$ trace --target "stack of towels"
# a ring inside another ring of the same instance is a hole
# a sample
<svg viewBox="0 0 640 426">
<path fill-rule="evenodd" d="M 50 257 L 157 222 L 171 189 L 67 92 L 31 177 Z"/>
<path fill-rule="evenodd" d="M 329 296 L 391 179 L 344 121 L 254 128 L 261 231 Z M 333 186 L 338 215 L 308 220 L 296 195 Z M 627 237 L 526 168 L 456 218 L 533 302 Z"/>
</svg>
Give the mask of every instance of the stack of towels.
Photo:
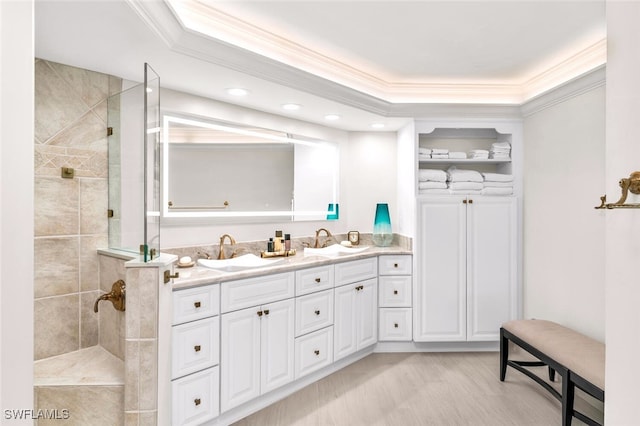
<svg viewBox="0 0 640 426">
<path fill-rule="evenodd" d="M 481 194 L 490 195 L 511 195 L 513 192 L 513 174 L 483 173 L 482 173 L 484 180 L 484 187 Z"/>
<path fill-rule="evenodd" d="M 425 169 L 418 169 L 418 189 L 420 193 L 435 194 L 448 194 L 449 192 L 447 188 L 447 172 L 443 170 Z"/>
<path fill-rule="evenodd" d="M 465 170 L 459 169 L 455 166 L 451 166 L 447 171 L 448 178 L 447 179 L 448 187 L 451 194 L 480 194 L 483 188 L 483 176 L 478 172 L 474 170 Z"/>
<path fill-rule="evenodd" d="M 495 159 L 509 159 L 510 157 L 511 145 L 507 142 L 497 142 L 492 144 L 490 151 L 490 158 Z"/>
<path fill-rule="evenodd" d="M 434 159 L 446 159 L 450 158 L 449 155 L 449 149 L 433 148 L 431 150 L 431 158 Z"/>
<path fill-rule="evenodd" d="M 432 150 L 428 148 L 424 148 L 420 147 L 418 151 L 418 154 L 419 160 L 426 159 L 430 159 L 431 157 Z"/>
<path fill-rule="evenodd" d="M 466 159 L 468 155 L 464 152 L 454 152 L 447 149 L 439 148 L 427 148 L 419 147 L 418 153 L 419 159 Z M 488 156 L 488 150 L 487 153 Z"/>
<path fill-rule="evenodd" d="M 474 159 L 488 159 L 489 157 L 489 152 L 488 150 L 480 149 L 474 149 L 469 152 L 469 158 Z"/>
<path fill-rule="evenodd" d="M 471 194 L 494 195 L 511 195 L 513 192 L 513 175 L 509 174 L 489 173 L 483 173 L 473 170 L 467 170 L 459 169 L 452 165 L 447 171 L 432 169 L 419 169 L 418 174 L 418 191 L 422 194 Z"/>
</svg>

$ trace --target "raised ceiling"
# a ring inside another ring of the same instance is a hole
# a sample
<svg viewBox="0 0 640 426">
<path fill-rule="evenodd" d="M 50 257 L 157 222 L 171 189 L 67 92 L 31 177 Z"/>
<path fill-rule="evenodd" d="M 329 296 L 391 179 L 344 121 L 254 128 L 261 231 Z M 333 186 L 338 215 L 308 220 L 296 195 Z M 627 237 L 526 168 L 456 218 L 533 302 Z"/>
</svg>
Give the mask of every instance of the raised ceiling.
<svg viewBox="0 0 640 426">
<path fill-rule="evenodd" d="M 328 112 L 338 114 L 343 118 L 331 126 L 360 131 L 374 121 L 386 121 L 389 129 L 397 128 L 416 105 L 439 103 L 461 103 L 503 105 L 519 105 L 545 91 L 606 63 L 605 1 L 255 1 L 167 0 L 83 2 L 46 0 L 36 2 L 36 56 L 136 80 L 142 62 L 150 62 L 161 76 L 163 86 L 320 123 Z M 250 89 L 250 97 L 230 99 L 223 89 L 238 85 Z M 284 113 L 279 106 L 287 102 L 301 103 L 303 110 Z"/>
</svg>

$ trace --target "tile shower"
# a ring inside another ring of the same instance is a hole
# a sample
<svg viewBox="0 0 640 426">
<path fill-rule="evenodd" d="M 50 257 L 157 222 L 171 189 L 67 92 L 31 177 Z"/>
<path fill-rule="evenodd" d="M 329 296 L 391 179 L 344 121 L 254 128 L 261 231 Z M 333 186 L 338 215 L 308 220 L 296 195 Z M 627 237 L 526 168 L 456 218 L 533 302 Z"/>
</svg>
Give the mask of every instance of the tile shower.
<svg viewBox="0 0 640 426">
<path fill-rule="evenodd" d="M 98 256 L 97 249 L 108 245 L 107 202 L 108 198 L 107 115 L 107 97 L 121 91 L 122 82 L 119 78 L 43 60 L 35 59 L 35 167 L 34 308 L 35 396 L 36 408 L 66 408 L 73 411 L 69 424 L 81 424 L 85 416 L 94 426 L 97 418 L 103 418 L 108 425 L 124 423 L 124 382 L 125 332 L 124 313 L 115 311 L 107 304 L 101 304 L 99 314 L 93 313 L 93 304 L 101 293 L 109 291 L 112 282 L 125 277 L 124 262 Z M 86 359 L 102 359 L 101 365 L 108 365 L 103 373 L 97 370 L 96 377 L 74 377 L 74 373 L 90 367 Z M 72 167 L 76 173 L 73 179 L 61 178 L 61 167 Z M 108 409 L 108 416 L 96 416 L 96 410 Z M 39 425 L 47 424 L 47 420 L 39 420 Z"/>
</svg>

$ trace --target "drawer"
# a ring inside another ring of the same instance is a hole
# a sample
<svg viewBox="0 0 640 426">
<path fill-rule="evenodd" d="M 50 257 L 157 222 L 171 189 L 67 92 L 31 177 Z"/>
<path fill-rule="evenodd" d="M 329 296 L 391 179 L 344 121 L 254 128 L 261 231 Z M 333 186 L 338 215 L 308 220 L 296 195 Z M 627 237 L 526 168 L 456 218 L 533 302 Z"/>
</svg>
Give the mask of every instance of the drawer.
<svg viewBox="0 0 640 426">
<path fill-rule="evenodd" d="M 289 273 L 277 274 L 221 283 L 221 308 L 223 313 L 272 302 L 294 297 L 294 272 Z"/>
<path fill-rule="evenodd" d="M 384 255 L 379 257 L 379 275 L 412 275 L 412 256 L 408 255 Z"/>
<path fill-rule="evenodd" d="M 177 290 L 173 292 L 173 324 L 179 324 L 219 314 L 219 305 L 220 285 L 211 285 L 181 290 Z"/>
<path fill-rule="evenodd" d="M 296 316 L 295 331 L 296 337 L 310 332 L 315 331 L 333 324 L 334 291 L 332 289 L 295 298 L 296 308 L 295 314 Z"/>
<path fill-rule="evenodd" d="M 412 308 L 379 308 L 379 341 L 412 341 Z"/>
<path fill-rule="evenodd" d="M 332 265 L 299 270 L 295 272 L 295 289 L 296 296 L 307 294 L 314 292 L 333 288 L 334 284 L 334 269 Z"/>
<path fill-rule="evenodd" d="M 339 286 L 364 280 L 377 277 L 377 271 L 378 261 L 376 257 L 354 261 L 336 264 L 335 267 L 335 286 Z"/>
<path fill-rule="evenodd" d="M 176 378 L 210 367 L 219 363 L 219 316 L 204 319 L 175 326 L 172 329 L 172 378 Z"/>
<path fill-rule="evenodd" d="M 172 425 L 176 426 L 199 425 L 218 416 L 219 412 L 219 368 L 217 366 L 179 379 L 172 382 Z"/>
<path fill-rule="evenodd" d="M 378 278 L 379 288 L 379 307 L 412 307 L 412 276 L 381 276 Z"/>
<path fill-rule="evenodd" d="M 331 326 L 295 339 L 295 378 L 297 379 L 331 364 L 333 360 L 333 327 Z"/>
</svg>

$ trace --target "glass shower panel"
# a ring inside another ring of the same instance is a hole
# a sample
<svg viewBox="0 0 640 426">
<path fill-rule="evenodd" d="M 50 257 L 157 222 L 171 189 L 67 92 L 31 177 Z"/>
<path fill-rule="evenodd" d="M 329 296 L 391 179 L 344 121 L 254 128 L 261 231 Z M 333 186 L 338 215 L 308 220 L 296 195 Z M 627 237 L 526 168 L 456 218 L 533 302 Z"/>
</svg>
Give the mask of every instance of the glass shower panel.
<svg viewBox="0 0 640 426">
<path fill-rule="evenodd" d="M 108 139 L 109 167 L 109 248 L 122 250 L 138 254 L 144 241 L 144 175 L 143 170 L 144 146 L 142 137 L 144 130 L 144 84 L 136 84 L 108 98 L 108 119 L 109 135 Z"/>
<path fill-rule="evenodd" d="M 160 255 L 160 176 L 161 130 L 160 97 L 160 77 L 149 64 L 145 63 L 144 94 L 144 150 L 145 154 L 144 169 L 145 177 L 144 200 L 145 221 L 144 238 L 145 243 L 144 252 L 144 262 L 151 260 Z"/>
</svg>

